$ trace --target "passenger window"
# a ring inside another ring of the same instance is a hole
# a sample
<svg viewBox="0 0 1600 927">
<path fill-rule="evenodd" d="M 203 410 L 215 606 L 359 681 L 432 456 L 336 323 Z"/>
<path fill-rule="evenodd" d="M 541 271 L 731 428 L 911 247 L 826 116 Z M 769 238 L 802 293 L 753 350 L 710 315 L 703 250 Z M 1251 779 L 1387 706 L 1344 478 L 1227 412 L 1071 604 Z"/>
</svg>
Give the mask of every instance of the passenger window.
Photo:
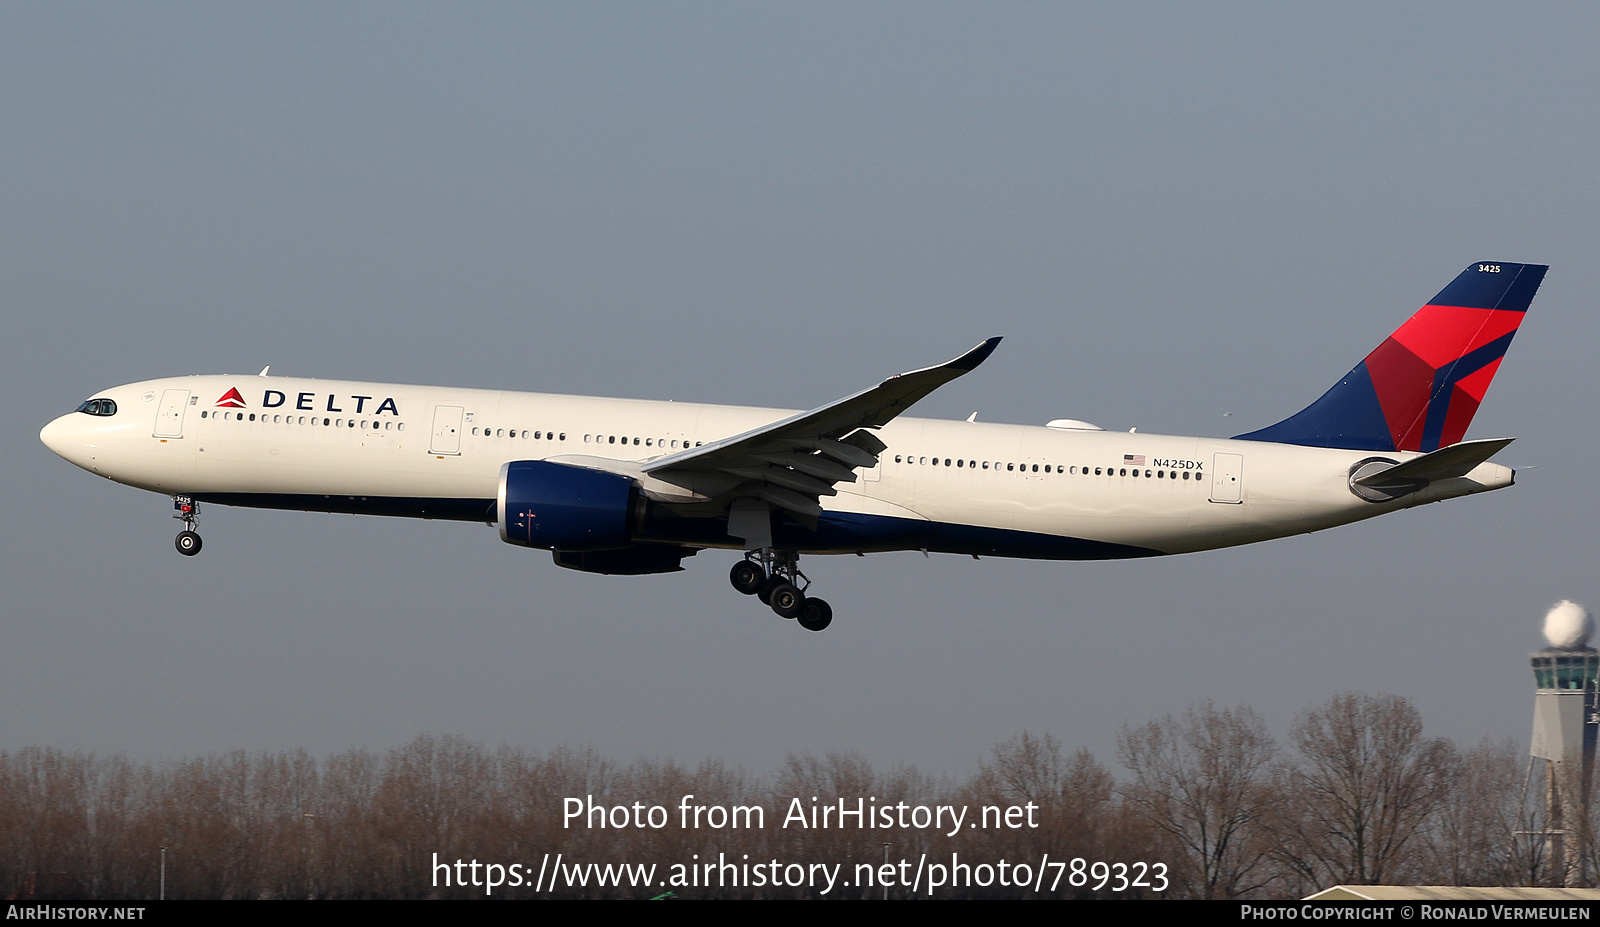
<svg viewBox="0 0 1600 927">
<path fill-rule="evenodd" d="M 1009 471 L 1013 471 L 1014 469 L 1014 463 L 1008 463 L 1007 466 L 1007 470 Z"/>
</svg>

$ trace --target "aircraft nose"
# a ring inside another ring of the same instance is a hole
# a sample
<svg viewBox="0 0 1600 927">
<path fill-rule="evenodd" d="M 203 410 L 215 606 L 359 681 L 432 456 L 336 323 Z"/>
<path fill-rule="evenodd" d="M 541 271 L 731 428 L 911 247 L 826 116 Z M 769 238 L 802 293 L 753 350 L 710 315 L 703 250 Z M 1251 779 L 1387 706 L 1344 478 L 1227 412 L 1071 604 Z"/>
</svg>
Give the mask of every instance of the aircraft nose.
<svg viewBox="0 0 1600 927">
<path fill-rule="evenodd" d="M 41 441 L 51 450 L 60 456 L 65 456 L 64 450 L 66 446 L 67 416 L 62 416 L 52 421 L 42 428 L 39 434 Z"/>
<path fill-rule="evenodd" d="M 89 443 L 84 439 L 83 416 L 73 412 L 55 419 L 42 428 L 39 436 L 43 444 L 59 456 L 79 466 L 83 466 Z"/>
</svg>

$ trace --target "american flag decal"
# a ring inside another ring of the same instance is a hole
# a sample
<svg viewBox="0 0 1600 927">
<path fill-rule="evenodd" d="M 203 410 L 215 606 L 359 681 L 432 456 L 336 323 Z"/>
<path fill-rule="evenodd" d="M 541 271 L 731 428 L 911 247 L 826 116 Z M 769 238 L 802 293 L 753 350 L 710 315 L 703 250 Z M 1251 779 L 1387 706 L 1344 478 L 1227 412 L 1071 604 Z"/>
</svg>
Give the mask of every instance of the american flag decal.
<svg viewBox="0 0 1600 927">
<path fill-rule="evenodd" d="M 1123 458 L 1123 462 L 1128 465 L 1143 466 L 1146 464 L 1146 455 L 1137 455 L 1125 454 Z"/>
</svg>

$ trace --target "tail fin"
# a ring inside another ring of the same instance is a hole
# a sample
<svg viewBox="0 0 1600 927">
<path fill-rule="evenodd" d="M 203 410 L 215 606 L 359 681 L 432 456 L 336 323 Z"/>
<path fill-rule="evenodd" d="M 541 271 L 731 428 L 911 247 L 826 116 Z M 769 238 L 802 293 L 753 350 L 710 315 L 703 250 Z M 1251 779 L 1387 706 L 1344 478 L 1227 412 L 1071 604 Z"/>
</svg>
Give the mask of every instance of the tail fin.
<svg viewBox="0 0 1600 927">
<path fill-rule="evenodd" d="M 1548 268 L 1544 264 L 1474 263 L 1313 404 L 1277 424 L 1236 437 L 1240 439 L 1321 447 L 1382 451 L 1432 451 L 1460 442 Z"/>
</svg>

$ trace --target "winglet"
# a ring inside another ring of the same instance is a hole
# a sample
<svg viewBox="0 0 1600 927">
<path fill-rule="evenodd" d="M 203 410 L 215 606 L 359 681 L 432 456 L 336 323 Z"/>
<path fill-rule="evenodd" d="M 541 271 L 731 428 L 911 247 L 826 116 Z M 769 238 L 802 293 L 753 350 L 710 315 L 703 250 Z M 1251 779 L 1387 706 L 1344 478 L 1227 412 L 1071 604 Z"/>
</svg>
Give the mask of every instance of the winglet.
<svg viewBox="0 0 1600 927">
<path fill-rule="evenodd" d="M 964 372 L 969 372 L 974 369 L 991 355 L 1002 339 L 1001 335 L 987 339 L 966 353 L 943 366 Z"/>
</svg>

